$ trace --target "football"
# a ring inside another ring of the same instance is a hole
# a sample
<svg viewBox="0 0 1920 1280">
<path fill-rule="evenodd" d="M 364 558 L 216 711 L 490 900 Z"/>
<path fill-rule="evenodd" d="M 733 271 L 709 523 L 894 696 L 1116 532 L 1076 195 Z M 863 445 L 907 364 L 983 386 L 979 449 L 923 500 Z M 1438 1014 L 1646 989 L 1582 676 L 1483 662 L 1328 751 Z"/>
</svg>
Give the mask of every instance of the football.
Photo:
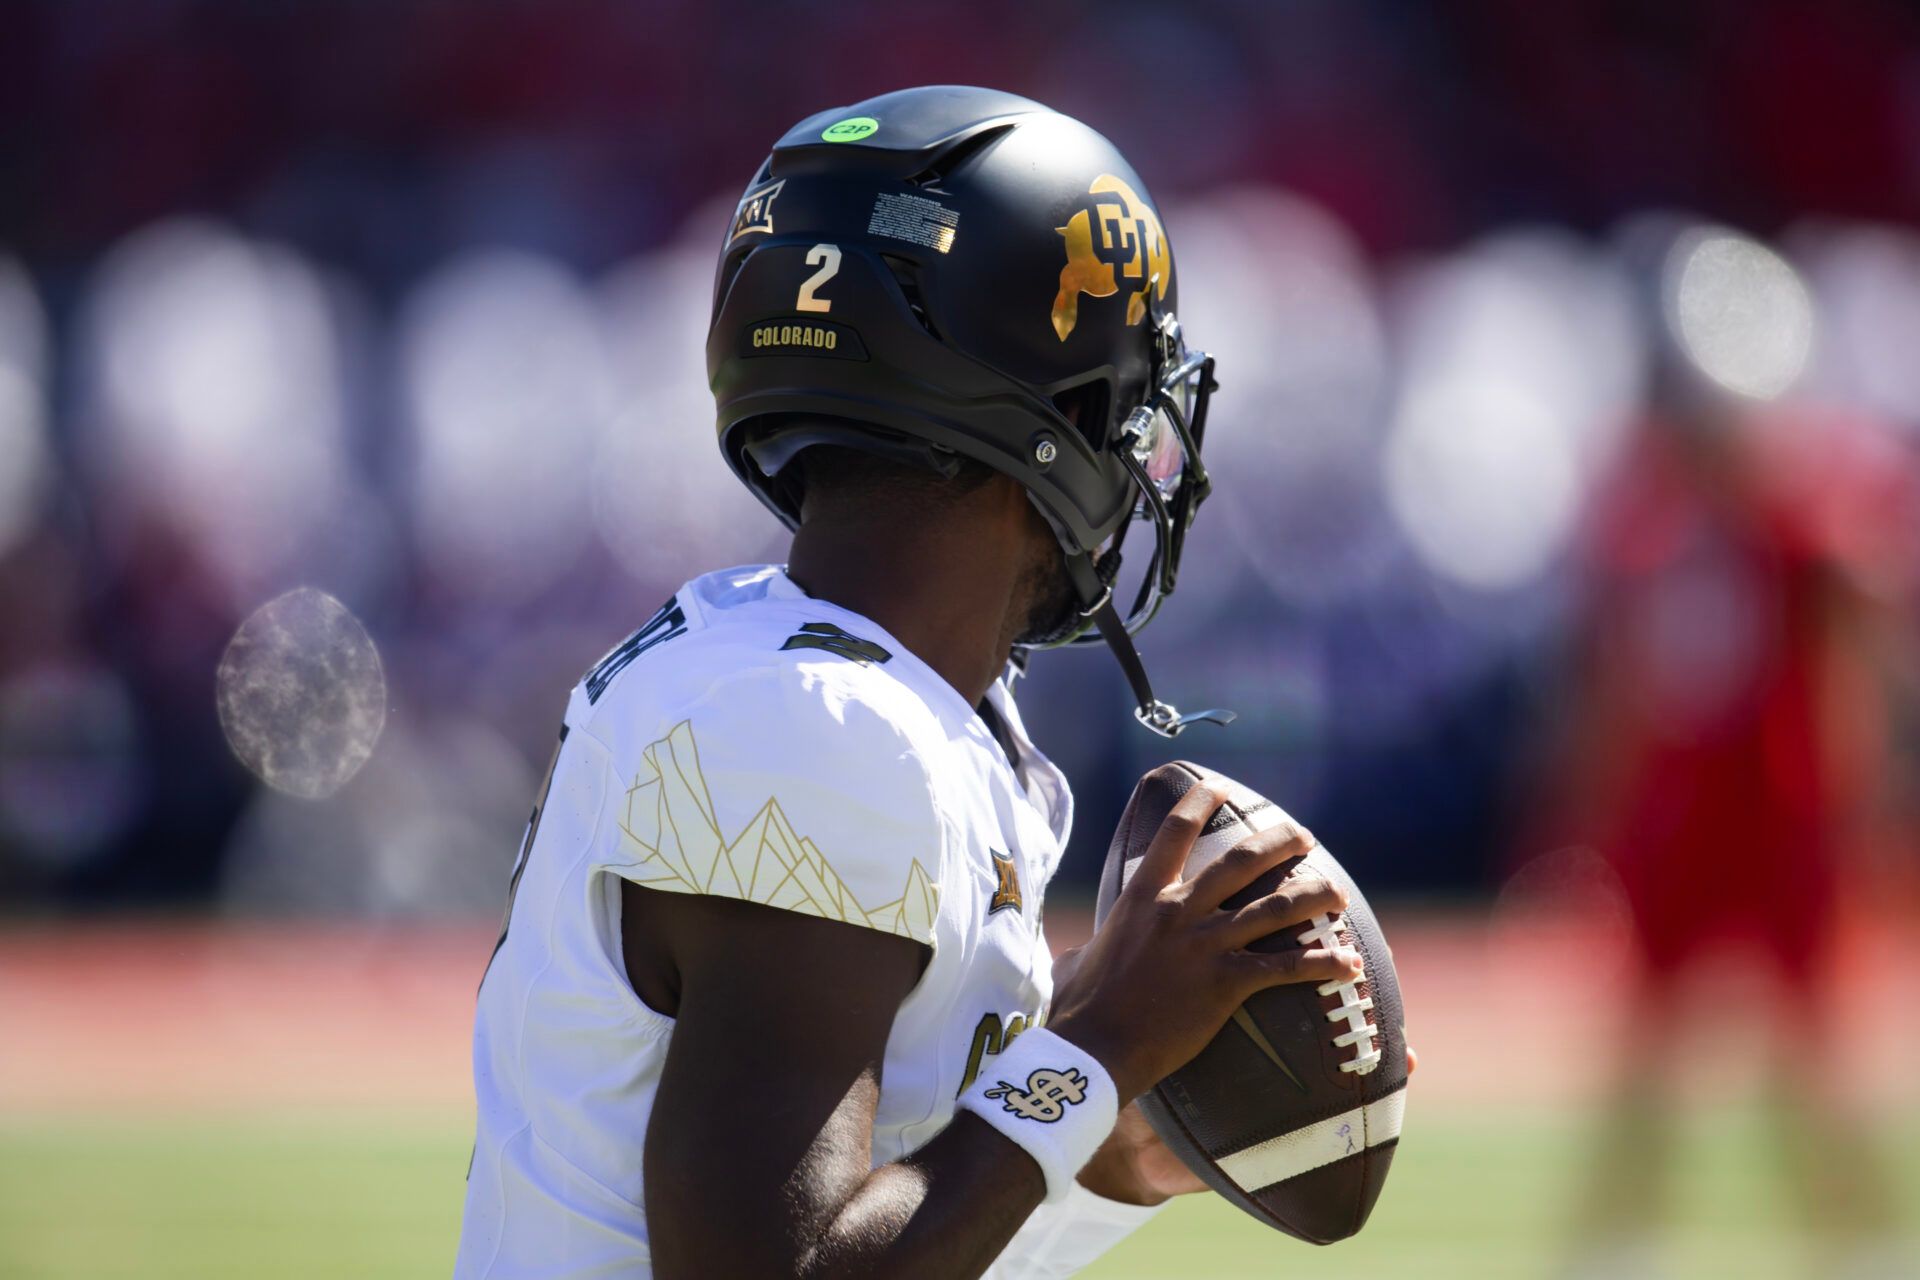
<svg viewBox="0 0 1920 1280">
<path fill-rule="evenodd" d="M 1285 929 L 1255 945 L 1263 951 L 1331 940 L 1358 950 L 1364 970 L 1352 983 L 1288 984 L 1260 991 L 1243 1004 L 1200 1054 L 1137 1099 L 1157 1134 L 1195 1174 L 1246 1212 L 1289 1235 L 1321 1245 L 1350 1237 L 1363 1227 L 1382 1189 L 1401 1130 L 1407 1073 L 1402 1004 L 1389 948 L 1358 887 L 1327 851 L 1317 847 L 1266 872 L 1222 907 L 1235 908 L 1273 891 L 1291 874 L 1318 873 L 1347 892 L 1346 912 Z M 1101 877 L 1095 920 L 1103 923 L 1132 870 L 1178 798 L 1202 779 L 1219 778 L 1231 793 L 1196 841 L 1185 868 L 1187 877 L 1258 832 L 1291 820 L 1279 807 L 1243 786 L 1191 763 L 1175 762 L 1153 770 L 1139 782 L 1119 822 Z"/>
</svg>

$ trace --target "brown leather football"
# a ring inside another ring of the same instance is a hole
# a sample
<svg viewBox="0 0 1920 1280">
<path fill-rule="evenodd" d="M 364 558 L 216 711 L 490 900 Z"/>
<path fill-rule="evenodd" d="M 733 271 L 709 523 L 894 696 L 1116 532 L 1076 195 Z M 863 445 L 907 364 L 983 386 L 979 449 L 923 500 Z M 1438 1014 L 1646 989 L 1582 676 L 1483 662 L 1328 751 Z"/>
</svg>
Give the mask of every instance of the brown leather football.
<svg viewBox="0 0 1920 1280">
<path fill-rule="evenodd" d="M 1196 1175 L 1254 1217 L 1299 1239 L 1324 1244 L 1350 1237 L 1363 1227 L 1382 1189 L 1401 1130 L 1407 1073 L 1402 1003 L 1389 948 L 1357 885 L 1323 848 L 1271 869 L 1225 904 L 1235 908 L 1270 892 L 1296 871 L 1317 872 L 1345 889 L 1350 903 L 1344 914 L 1285 929 L 1255 947 L 1277 950 L 1330 936 L 1359 951 L 1364 967 L 1361 977 L 1347 984 L 1294 984 L 1263 990 L 1249 999 L 1198 1056 L 1137 1099 L 1156 1132 Z M 1202 779 L 1221 776 L 1184 761 L 1150 771 L 1137 786 L 1115 832 L 1101 879 L 1095 920 L 1103 923 L 1127 878 L 1178 798 Z M 1292 821 L 1277 805 L 1224 777 L 1231 793 L 1197 840 L 1185 868 L 1188 876 L 1262 829 Z"/>
</svg>

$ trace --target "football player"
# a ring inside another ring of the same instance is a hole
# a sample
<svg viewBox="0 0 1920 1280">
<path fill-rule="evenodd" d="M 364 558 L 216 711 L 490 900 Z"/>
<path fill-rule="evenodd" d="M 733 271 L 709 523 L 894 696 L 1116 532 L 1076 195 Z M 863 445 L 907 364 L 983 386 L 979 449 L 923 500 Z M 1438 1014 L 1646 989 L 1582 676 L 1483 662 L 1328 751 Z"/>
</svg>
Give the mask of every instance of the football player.
<svg viewBox="0 0 1920 1280">
<path fill-rule="evenodd" d="M 726 463 L 795 534 L 788 564 L 720 570 L 687 583 L 573 689 L 556 754 L 513 875 L 506 925 L 479 993 L 473 1060 L 479 1119 L 456 1272 L 460 1277 L 1057 1276 L 1080 1269 L 1173 1193 L 1201 1188 L 1125 1104 L 1196 1054 L 1254 989 L 1350 977 L 1361 963 L 1347 948 L 1248 950 L 1261 937 L 1345 905 L 1325 882 L 1303 881 L 1232 911 L 1219 906 L 1266 869 L 1311 847 L 1308 833 L 1283 823 L 1183 881 L 1185 855 L 1223 797 L 1199 787 L 1177 804 L 1105 927 L 1056 970 L 1041 929 L 1041 904 L 1073 820 L 1067 779 L 1028 741 L 1006 675 L 1024 651 L 1091 638 L 1119 656 L 1147 728 L 1171 737 L 1194 719 L 1155 698 L 1130 638 L 1173 588 L 1184 535 L 1210 484 L 1200 457 L 1214 362 L 1184 342 L 1170 242 L 1146 187 L 1110 143 L 1078 122 L 1005 92 L 936 86 L 897 92 L 801 121 L 774 146 L 724 233 L 706 352 Z M 1138 524 L 1148 568 L 1124 615 L 1112 596 L 1122 540 Z"/>
</svg>

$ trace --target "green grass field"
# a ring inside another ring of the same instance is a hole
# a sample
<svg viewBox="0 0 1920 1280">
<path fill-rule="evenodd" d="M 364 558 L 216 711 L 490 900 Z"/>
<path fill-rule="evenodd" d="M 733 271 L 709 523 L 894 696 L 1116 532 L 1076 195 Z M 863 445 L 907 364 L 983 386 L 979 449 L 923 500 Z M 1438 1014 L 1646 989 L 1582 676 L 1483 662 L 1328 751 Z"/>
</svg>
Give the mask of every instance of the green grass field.
<svg viewBox="0 0 1920 1280">
<path fill-rule="evenodd" d="M 0 1119 L 0 1275 L 10 1280 L 110 1280 L 117 1277 L 408 1277 L 446 1275 L 450 1265 L 469 1141 L 464 1120 L 361 1114 L 272 1120 L 148 1119 L 126 1122 Z M 1578 1120 L 1534 1116 L 1515 1122 L 1464 1110 L 1422 1117 L 1416 1110 L 1382 1203 L 1364 1235 L 1325 1254 L 1268 1232 L 1212 1196 L 1184 1199 L 1088 1274 L 1108 1280 L 1136 1277 L 1240 1278 L 1315 1274 L 1335 1260 L 1350 1274 L 1437 1280 L 1544 1276 L 1552 1269 L 1587 1129 Z M 1682 1276 L 1796 1277 L 1811 1274 L 1761 1117 L 1742 1113 L 1690 1120 L 1689 1156 L 1676 1181 L 1687 1193 L 1673 1208 L 1673 1273 Z M 1885 1137 L 1887 1152 L 1899 1160 L 1909 1208 L 1920 1183 L 1920 1123 Z"/>
</svg>

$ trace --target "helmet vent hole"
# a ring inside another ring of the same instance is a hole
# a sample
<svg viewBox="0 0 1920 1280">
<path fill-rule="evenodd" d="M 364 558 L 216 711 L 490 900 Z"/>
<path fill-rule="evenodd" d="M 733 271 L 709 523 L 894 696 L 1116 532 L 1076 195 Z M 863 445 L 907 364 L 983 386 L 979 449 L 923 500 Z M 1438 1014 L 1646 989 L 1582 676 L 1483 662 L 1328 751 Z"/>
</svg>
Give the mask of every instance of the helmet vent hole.
<svg viewBox="0 0 1920 1280">
<path fill-rule="evenodd" d="M 1110 410 L 1109 384 L 1105 379 L 1096 379 L 1058 393 L 1052 397 L 1053 405 L 1088 441 L 1096 451 L 1104 450 L 1107 444 Z"/>
<path fill-rule="evenodd" d="M 919 284 L 915 265 L 908 259 L 893 254 L 881 253 L 881 257 L 891 272 L 911 312 L 924 331 L 937 338 L 939 335 L 932 323 Z"/>
<path fill-rule="evenodd" d="M 910 183 L 927 189 L 937 189 L 940 181 L 1015 127 L 1013 121 L 1001 124 L 982 128 L 961 138 L 941 152 L 923 169 L 906 180 Z"/>
</svg>

